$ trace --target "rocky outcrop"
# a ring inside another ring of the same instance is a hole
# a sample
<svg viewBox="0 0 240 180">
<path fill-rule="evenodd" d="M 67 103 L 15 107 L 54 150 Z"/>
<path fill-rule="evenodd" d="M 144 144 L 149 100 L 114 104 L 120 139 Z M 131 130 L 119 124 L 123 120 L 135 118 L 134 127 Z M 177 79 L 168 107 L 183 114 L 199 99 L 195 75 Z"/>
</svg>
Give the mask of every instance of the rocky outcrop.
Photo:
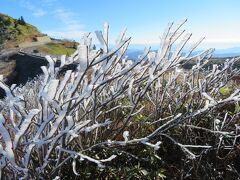
<svg viewBox="0 0 240 180">
<path fill-rule="evenodd" d="M 46 59 L 44 58 L 28 57 L 30 56 L 24 55 L 19 55 L 19 54 L 12 56 L 10 59 L 16 63 L 14 71 L 12 74 L 12 76 L 7 77 L 7 79 L 6 83 L 9 84 L 15 84 L 19 85 L 20 84 L 24 84 L 29 80 L 33 78 L 42 73 L 41 66 L 46 66 L 48 63 Z"/>
</svg>

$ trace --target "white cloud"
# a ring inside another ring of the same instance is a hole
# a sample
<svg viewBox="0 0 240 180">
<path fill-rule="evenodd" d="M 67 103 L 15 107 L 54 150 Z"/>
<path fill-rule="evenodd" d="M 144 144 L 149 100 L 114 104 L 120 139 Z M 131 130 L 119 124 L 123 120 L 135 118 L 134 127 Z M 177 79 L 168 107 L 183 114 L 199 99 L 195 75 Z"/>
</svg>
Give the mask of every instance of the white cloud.
<svg viewBox="0 0 240 180">
<path fill-rule="evenodd" d="M 84 33 L 85 32 L 78 30 L 80 31 L 76 30 L 77 31 L 71 30 L 65 30 L 61 29 L 63 30 L 59 29 L 61 30 L 55 30 L 45 31 L 45 33 L 46 33 L 52 37 L 63 39 L 66 39 L 79 41 L 83 35 Z"/>
<path fill-rule="evenodd" d="M 236 47 L 240 47 L 240 41 L 222 41 L 224 40 L 220 41 L 219 40 L 217 41 L 209 41 L 203 42 L 199 45 L 199 49 L 208 49 L 208 48 L 223 49 Z"/>
<path fill-rule="evenodd" d="M 221 21 L 217 22 L 213 22 L 209 24 L 203 25 L 201 23 L 195 22 L 189 22 L 181 29 L 186 29 L 186 32 L 189 32 L 193 34 L 191 40 L 190 38 L 189 44 L 191 44 L 199 40 L 200 38 L 205 37 L 204 41 L 199 45 L 199 48 L 203 49 L 210 48 L 215 48 L 219 49 L 235 47 L 240 47 L 240 24 L 229 20 L 229 22 L 224 22 L 224 23 Z M 159 44 L 160 40 L 159 36 L 161 36 L 164 31 L 164 24 L 162 27 L 158 25 L 158 28 L 144 28 L 136 29 L 132 30 L 131 35 L 133 35 L 132 42 L 134 44 L 148 44 L 150 45 L 155 44 Z"/>
<path fill-rule="evenodd" d="M 218 33 L 211 35 L 213 34 L 207 34 L 205 40 L 197 47 L 202 49 L 213 48 L 221 49 L 235 47 L 240 47 L 240 30 L 239 33 L 231 34 L 230 34 L 223 36 L 225 33 Z M 150 33 L 150 35 L 140 36 L 136 33 L 134 37 L 133 35 L 132 42 L 134 44 L 139 44 L 152 45 L 156 45 L 160 44 L 160 37 L 153 33 Z M 204 37 L 199 34 L 200 35 L 195 35 L 193 32 L 193 37 L 189 40 L 188 44 L 190 45 L 196 42 L 201 38 Z"/>
<path fill-rule="evenodd" d="M 39 17 L 43 16 L 47 14 L 47 12 L 41 9 L 36 9 L 35 13 L 34 11 L 33 14 L 35 17 Z"/>
<path fill-rule="evenodd" d="M 76 14 L 69 10 L 63 8 L 59 8 L 54 11 L 54 16 L 58 19 L 60 20 L 63 25 L 63 27 L 58 29 L 48 30 L 44 32 L 46 33 L 53 37 L 60 38 L 64 38 L 73 40 L 73 39 L 78 41 L 82 37 L 84 33 L 83 31 L 84 25 L 82 24 L 77 20 L 76 19 Z"/>
<path fill-rule="evenodd" d="M 51 14 L 59 21 L 61 22 L 62 26 L 59 28 L 50 29 L 45 31 L 44 33 L 46 33 L 53 37 L 58 38 L 64 38 L 73 40 L 80 40 L 84 32 L 83 31 L 84 25 L 80 23 L 77 19 L 77 14 L 73 12 L 69 9 L 64 8 L 57 5 L 57 0 L 37 0 L 39 1 L 33 0 L 20 0 L 18 4 L 31 12 L 33 16 L 37 17 L 41 17 L 46 15 L 46 14 L 50 15 Z"/>
<path fill-rule="evenodd" d="M 39 17 L 43 16 L 47 14 L 47 12 L 42 9 L 43 8 L 37 6 L 32 3 L 32 1 L 26 0 L 21 0 L 20 3 L 20 5 L 28 10 L 30 10 L 32 12 L 33 16 L 38 17 Z"/>
<path fill-rule="evenodd" d="M 65 26 L 67 26 L 68 29 L 74 29 L 74 30 L 78 29 L 82 29 L 83 27 L 83 25 L 77 20 L 76 19 L 76 14 L 69 10 L 64 9 L 62 8 L 58 8 L 58 9 L 54 11 L 54 13 L 55 17 L 59 19 Z"/>
<path fill-rule="evenodd" d="M 40 0 L 41 4 L 44 6 L 50 6 L 54 5 L 55 2 L 56 4 L 57 0 Z"/>
</svg>

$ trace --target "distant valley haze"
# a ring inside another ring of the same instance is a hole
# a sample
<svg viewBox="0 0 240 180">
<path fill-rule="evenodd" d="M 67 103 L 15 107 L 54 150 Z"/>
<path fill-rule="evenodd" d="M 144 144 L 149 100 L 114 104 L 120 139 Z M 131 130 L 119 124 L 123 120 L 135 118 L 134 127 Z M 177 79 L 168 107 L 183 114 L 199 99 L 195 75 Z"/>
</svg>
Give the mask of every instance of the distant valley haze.
<svg viewBox="0 0 240 180">
<path fill-rule="evenodd" d="M 220 58 L 240 56 L 240 46 L 238 47 L 227 48 L 223 49 L 219 48 L 215 48 L 215 51 L 213 53 L 213 57 Z M 130 45 L 128 50 L 127 53 L 128 57 L 131 58 L 135 59 L 136 58 L 141 54 L 145 47 L 151 47 L 151 50 L 156 52 L 159 47 L 160 46 L 155 44 L 153 45 L 142 45 L 138 44 L 136 45 L 132 44 L 134 45 Z M 207 50 L 202 48 L 198 48 L 192 53 L 195 53 L 200 52 L 205 50 Z M 188 48 L 187 47 L 183 49 L 183 52 L 188 50 Z M 213 46 L 212 48 L 214 48 Z"/>
</svg>

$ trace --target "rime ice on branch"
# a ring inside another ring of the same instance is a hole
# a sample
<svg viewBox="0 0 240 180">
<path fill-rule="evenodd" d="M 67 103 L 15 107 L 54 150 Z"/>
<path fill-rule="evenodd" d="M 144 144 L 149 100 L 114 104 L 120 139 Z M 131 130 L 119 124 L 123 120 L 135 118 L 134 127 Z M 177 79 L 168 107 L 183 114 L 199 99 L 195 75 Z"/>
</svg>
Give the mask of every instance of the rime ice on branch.
<svg viewBox="0 0 240 180">
<path fill-rule="evenodd" d="M 67 162 L 72 161 L 73 171 L 77 176 L 81 170 L 76 168 L 76 161 L 90 161 L 97 164 L 100 168 L 104 168 L 104 163 L 118 157 L 114 150 L 111 155 L 105 159 L 99 159 L 88 155 L 91 150 L 97 147 L 119 148 L 133 144 L 143 144 L 157 150 L 161 145 L 160 137 L 165 137 L 180 147 L 189 158 L 193 159 L 197 156 L 190 149 L 197 148 L 201 149 L 212 148 L 208 145 L 182 144 L 172 137 L 168 130 L 185 126 L 193 129 L 202 128 L 194 124 L 194 118 L 226 103 L 237 103 L 240 99 L 239 89 L 223 99 L 218 98 L 219 91 L 233 75 L 240 72 L 232 69 L 232 65 L 237 59 L 228 60 L 221 69 L 216 65 L 209 71 L 203 69 L 210 59 L 213 48 L 192 56 L 194 49 L 198 46 L 202 39 L 190 48 L 188 53 L 182 53 L 182 49 L 190 39 L 191 34 L 186 34 L 181 28 L 185 21 L 175 26 L 172 22 L 167 28 L 161 39 L 161 44 L 157 52 L 151 52 L 149 48 L 145 49 L 143 54 L 136 60 L 129 60 L 125 54 L 131 39 L 125 37 L 126 29 L 120 33 L 114 48 L 109 48 L 108 37 L 109 26 L 105 22 L 103 31 L 95 31 L 101 47 L 96 50 L 92 48 L 92 41 L 90 33 L 85 34 L 76 52 L 69 57 L 62 56 L 60 68 L 55 67 L 56 59 L 46 56 L 49 63 L 48 67 L 42 67 L 43 78 L 27 83 L 24 87 L 10 88 L 0 81 L 0 86 L 6 91 L 6 98 L 3 102 L 5 107 L 0 116 L 0 164 L 1 174 L 12 178 L 55 177 L 60 168 Z M 220 123 L 221 127 L 213 129 L 202 129 L 230 138 L 232 144 L 228 148 L 234 146 L 234 138 L 238 135 L 231 131 L 223 131 L 226 122 L 230 117 L 227 113 Z M 142 128 L 152 126 L 152 132 L 142 137 L 130 131 L 132 125 Z M 73 63 L 78 63 L 77 71 L 67 70 L 63 76 L 59 78 L 59 72 L 63 67 Z M 192 60 L 198 62 L 190 71 L 181 70 L 181 65 Z M 148 103 L 152 107 L 151 112 L 139 122 L 135 120 L 146 108 Z M 219 141 L 218 149 L 224 145 Z M 177 49 L 172 47 L 177 45 Z"/>
</svg>

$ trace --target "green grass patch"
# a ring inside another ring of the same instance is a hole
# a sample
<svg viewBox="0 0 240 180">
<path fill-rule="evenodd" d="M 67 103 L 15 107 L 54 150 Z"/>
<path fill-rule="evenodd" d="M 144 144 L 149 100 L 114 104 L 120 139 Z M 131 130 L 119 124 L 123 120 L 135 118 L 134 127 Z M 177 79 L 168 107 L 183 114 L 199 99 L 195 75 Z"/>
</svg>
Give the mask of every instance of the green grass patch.
<svg viewBox="0 0 240 180">
<path fill-rule="evenodd" d="M 221 89 L 220 87 L 219 93 L 223 96 L 229 95 L 230 93 L 230 89 L 227 87 L 222 87 Z"/>
<path fill-rule="evenodd" d="M 56 44 L 50 43 L 39 47 L 39 49 L 40 51 L 45 53 L 48 54 L 62 55 L 66 54 L 67 55 L 72 55 L 70 54 L 74 53 L 75 49 L 74 48 L 66 47 L 65 46 L 61 44 Z"/>
</svg>

